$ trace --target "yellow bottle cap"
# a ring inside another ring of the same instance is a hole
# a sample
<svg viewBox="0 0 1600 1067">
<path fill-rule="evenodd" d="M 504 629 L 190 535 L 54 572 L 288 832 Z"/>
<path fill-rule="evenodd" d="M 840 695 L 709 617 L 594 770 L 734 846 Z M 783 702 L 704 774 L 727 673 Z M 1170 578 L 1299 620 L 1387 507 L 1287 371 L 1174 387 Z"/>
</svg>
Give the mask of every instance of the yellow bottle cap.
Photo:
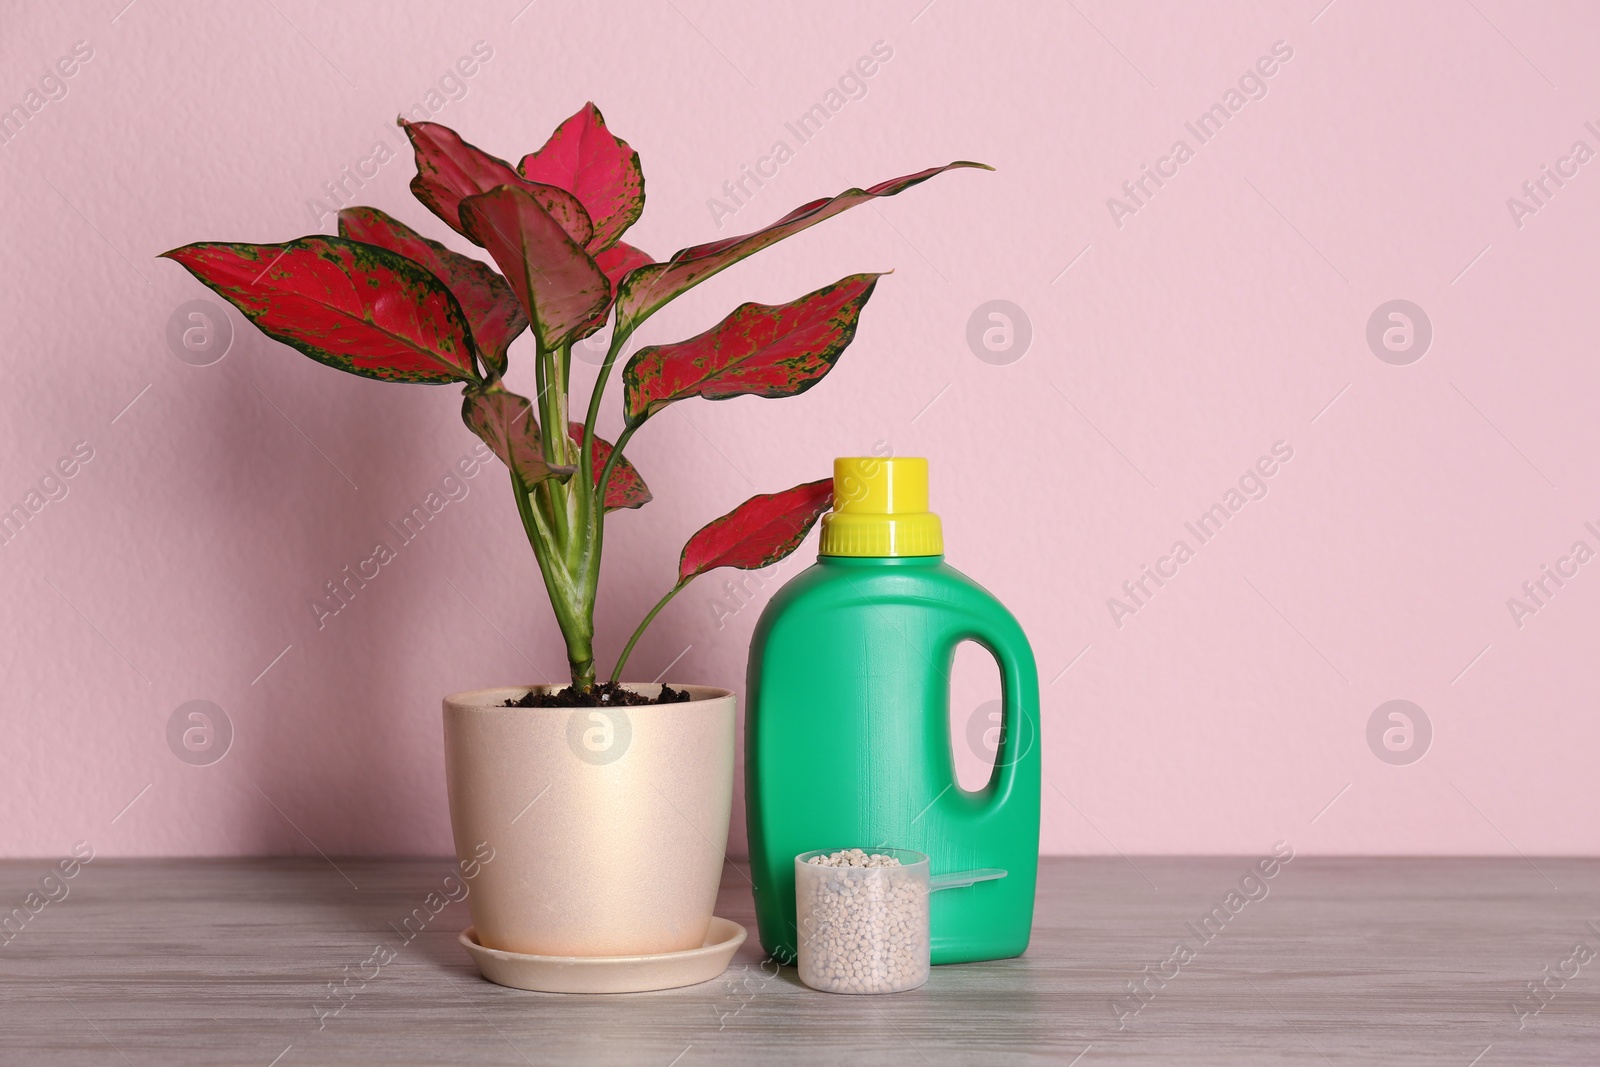
<svg viewBox="0 0 1600 1067">
<path fill-rule="evenodd" d="M 928 463 L 924 457 L 847 457 L 834 459 L 834 509 L 822 518 L 820 554 L 827 556 L 880 557 L 930 556 L 943 554 L 942 526 L 938 516 L 928 510 Z"/>
</svg>

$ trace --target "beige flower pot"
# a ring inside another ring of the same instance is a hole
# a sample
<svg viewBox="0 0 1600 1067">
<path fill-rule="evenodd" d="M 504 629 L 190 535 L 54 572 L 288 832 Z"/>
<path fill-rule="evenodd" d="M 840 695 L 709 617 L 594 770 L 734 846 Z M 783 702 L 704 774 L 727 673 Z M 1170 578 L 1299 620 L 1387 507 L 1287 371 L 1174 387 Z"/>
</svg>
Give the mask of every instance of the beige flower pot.
<svg viewBox="0 0 1600 1067">
<path fill-rule="evenodd" d="M 451 820 L 458 859 L 477 868 L 467 900 L 479 942 L 492 949 L 548 956 L 630 956 L 695 949 L 704 943 L 720 883 L 732 795 L 735 737 L 734 695 L 725 689 L 689 685 L 690 702 L 611 709 L 506 708 L 498 705 L 527 691 L 527 686 L 462 692 L 444 699 L 445 756 Z M 627 688 L 654 696 L 660 686 L 640 683 Z"/>
</svg>

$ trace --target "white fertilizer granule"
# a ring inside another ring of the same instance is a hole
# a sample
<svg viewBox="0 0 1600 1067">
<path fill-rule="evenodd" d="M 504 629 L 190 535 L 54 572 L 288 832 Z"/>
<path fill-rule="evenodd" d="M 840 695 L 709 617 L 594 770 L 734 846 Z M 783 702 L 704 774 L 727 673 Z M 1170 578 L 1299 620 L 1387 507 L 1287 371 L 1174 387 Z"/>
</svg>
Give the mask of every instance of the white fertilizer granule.
<svg viewBox="0 0 1600 1067">
<path fill-rule="evenodd" d="M 927 865 L 905 866 L 895 857 L 852 849 L 809 858 L 797 871 L 796 898 L 799 927 L 799 969 L 801 980 L 814 989 L 839 993 L 887 993 L 917 988 L 928 979 L 930 958 Z"/>
</svg>

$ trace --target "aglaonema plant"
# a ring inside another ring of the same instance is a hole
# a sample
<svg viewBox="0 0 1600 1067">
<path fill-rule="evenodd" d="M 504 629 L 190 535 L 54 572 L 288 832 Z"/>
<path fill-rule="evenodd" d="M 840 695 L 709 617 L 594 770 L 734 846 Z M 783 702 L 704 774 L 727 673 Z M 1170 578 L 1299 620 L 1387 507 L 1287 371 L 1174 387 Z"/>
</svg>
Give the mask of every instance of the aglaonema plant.
<svg viewBox="0 0 1600 1067">
<path fill-rule="evenodd" d="M 262 332 L 333 368 L 382 381 L 464 386 L 463 420 L 507 466 L 518 511 L 566 645 L 573 688 L 586 691 L 595 685 L 594 614 L 607 513 L 649 503 L 652 494 L 625 453 L 636 431 L 668 405 L 690 398 L 785 397 L 807 391 L 832 369 L 850 342 L 880 274 L 853 274 L 782 305 L 742 304 L 714 327 L 688 340 L 639 348 L 622 368 L 624 428 L 613 443 L 595 434 L 604 391 L 625 344 L 655 312 L 702 281 L 763 249 L 856 205 L 901 192 L 949 169 L 984 165 L 959 161 L 807 203 L 756 232 L 686 248 L 661 262 L 619 239 L 644 211 L 644 181 L 637 152 L 611 133 L 594 104 L 587 104 L 515 167 L 471 145 L 442 124 L 399 120 L 414 148 L 417 173 L 410 186 L 417 199 L 458 234 L 485 250 L 502 272 L 430 240 L 374 207 L 349 207 L 339 213 L 338 236 L 310 235 L 279 244 L 201 242 L 164 252 L 241 311 Z M 718 567 L 759 568 L 781 560 L 798 546 L 832 499 L 830 478 L 750 499 L 698 531 L 683 548 L 676 582 L 633 632 L 611 674 L 617 681 L 638 638 L 667 602 L 696 576 Z M 613 331 L 581 422 L 569 414 L 571 348 L 609 323 Z M 536 394 L 531 400 L 504 387 L 508 347 L 526 329 L 533 333 Z"/>
</svg>

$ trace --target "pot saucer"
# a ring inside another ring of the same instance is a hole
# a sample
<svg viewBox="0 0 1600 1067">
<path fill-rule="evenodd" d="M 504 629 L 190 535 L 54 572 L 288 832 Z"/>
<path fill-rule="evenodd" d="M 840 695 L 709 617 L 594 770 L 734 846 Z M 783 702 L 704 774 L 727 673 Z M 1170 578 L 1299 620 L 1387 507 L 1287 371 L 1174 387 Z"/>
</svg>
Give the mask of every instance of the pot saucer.
<svg viewBox="0 0 1600 1067">
<path fill-rule="evenodd" d="M 483 977 L 496 984 L 533 991 L 564 993 L 624 993 L 668 989 L 711 981 L 723 972 L 748 935 L 745 927 L 728 919 L 712 917 L 703 946 L 662 954 L 604 957 L 543 956 L 487 948 L 477 941 L 475 928 L 470 927 L 458 934 L 458 940 L 477 964 Z"/>
</svg>

